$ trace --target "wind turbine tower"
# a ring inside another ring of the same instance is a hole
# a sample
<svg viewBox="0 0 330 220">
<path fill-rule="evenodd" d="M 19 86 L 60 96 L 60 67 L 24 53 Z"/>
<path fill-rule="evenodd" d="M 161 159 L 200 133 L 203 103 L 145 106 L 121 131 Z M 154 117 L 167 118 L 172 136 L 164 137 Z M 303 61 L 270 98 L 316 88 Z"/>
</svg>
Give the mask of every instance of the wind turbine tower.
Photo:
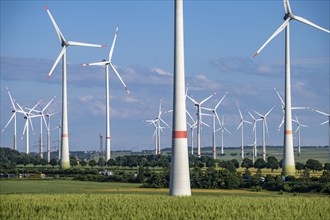
<svg viewBox="0 0 330 220">
<path fill-rule="evenodd" d="M 216 118 L 218 120 L 220 127 L 221 125 L 221 123 L 216 110 L 222 102 L 228 93 L 227 91 L 224 96 L 222 98 L 213 109 L 209 108 L 201 107 L 204 109 L 212 112 L 212 126 L 213 124 L 212 137 L 213 153 L 213 159 L 216 159 L 216 137 L 215 132 L 216 134 L 215 122 Z"/>
<path fill-rule="evenodd" d="M 299 117 L 295 116 L 295 120 L 292 120 L 297 123 L 297 127 L 295 133 L 299 132 L 298 133 L 298 156 L 300 156 L 301 152 L 301 127 L 309 127 L 306 125 L 302 124 L 302 122 L 297 118 Z"/>
<path fill-rule="evenodd" d="M 175 32 L 174 41 L 174 68 L 173 103 L 173 115 L 172 152 L 170 182 L 170 188 L 169 195 L 174 196 L 191 196 L 190 179 L 188 155 L 187 136 L 186 115 L 185 80 L 184 57 L 184 43 L 183 20 L 183 0 L 175 0 L 175 21 L 174 34 Z"/>
<path fill-rule="evenodd" d="M 17 118 L 16 114 L 19 113 L 24 113 L 18 109 L 17 108 L 11 95 L 9 91 L 8 87 L 6 87 L 8 93 L 12 106 L 12 115 L 11 117 L 8 121 L 4 128 L 3 128 L 1 133 L 5 132 L 4 131 L 13 119 L 14 119 L 14 129 L 13 146 L 13 150 L 17 150 L 17 140 L 16 135 L 17 129 L 16 116 Z"/>
<path fill-rule="evenodd" d="M 62 114 L 62 118 L 61 153 L 61 157 L 60 164 L 61 168 L 66 169 L 70 169 L 69 148 L 69 142 L 68 119 L 67 96 L 67 79 L 66 56 L 66 51 L 67 47 L 71 46 L 75 46 L 98 47 L 105 47 L 101 45 L 83 43 L 71 41 L 67 41 L 64 37 L 56 23 L 48 7 L 46 5 L 45 8 L 48 14 L 57 33 L 62 49 L 53 66 L 48 74 L 47 79 L 49 79 L 59 62 L 62 57 Z"/>
<path fill-rule="evenodd" d="M 225 131 L 230 134 L 232 133 L 225 127 L 224 121 L 224 117 L 222 114 L 222 119 L 220 129 L 219 129 L 221 132 L 221 154 L 224 154 L 224 133 Z"/>
<path fill-rule="evenodd" d="M 253 151 L 253 164 L 255 161 L 256 156 L 257 158 L 257 135 L 256 137 L 257 131 L 257 125 L 256 127 L 257 121 L 261 121 L 263 119 L 257 119 L 248 111 L 249 114 L 253 120 L 253 128 L 254 136 Z"/>
<path fill-rule="evenodd" d="M 330 113 L 326 113 L 315 109 L 311 109 L 314 111 L 318 113 L 328 117 L 328 120 L 325 121 L 320 124 L 321 125 L 327 124 L 328 122 L 328 133 L 329 141 L 328 145 L 329 151 L 329 163 L 330 161 Z"/>
<path fill-rule="evenodd" d="M 266 131 L 268 135 L 267 117 L 271 111 L 272 111 L 274 107 L 273 107 L 264 115 L 261 114 L 256 111 L 254 111 L 258 116 L 259 114 L 261 121 L 262 119 L 262 132 L 263 148 L 262 154 L 263 156 L 263 160 L 266 161 Z"/>
<path fill-rule="evenodd" d="M 125 88 L 128 94 L 130 95 L 130 92 L 127 87 L 120 75 L 112 63 L 112 57 L 115 44 L 119 29 L 117 25 L 115 34 L 111 48 L 109 53 L 108 60 L 103 60 L 102 62 L 98 62 L 86 64 L 82 64 L 82 66 L 105 66 L 105 81 L 106 105 L 106 160 L 108 161 L 111 157 L 110 152 L 111 152 L 110 131 L 110 106 L 109 85 L 109 66 L 112 66 L 111 67 Z"/>
<path fill-rule="evenodd" d="M 197 117 L 197 152 L 198 150 L 197 155 L 199 159 L 201 156 L 201 145 L 200 141 L 201 135 L 200 136 L 201 131 L 201 127 L 203 123 L 202 120 L 202 111 L 201 113 L 202 108 L 202 104 L 204 103 L 216 94 L 216 92 L 200 102 L 197 102 L 196 100 L 191 97 L 187 95 L 185 96 L 187 97 L 194 103 L 197 111 L 196 115 Z"/>
<path fill-rule="evenodd" d="M 330 31 L 323 28 L 301 17 L 297 16 L 293 14 L 290 5 L 289 0 L 284 0 L 285 15 L 283 19 L 285 20 L 281 25 L 272 35 L 261 47 L 256 53 L 254 57 L 258 55 L 268 43 L 284 29 L 285 29 L 285 119 L 284 142 L 283 155 L 282 174 L 285 176 L 295 175 L 295 165 L 293 145 L 292 119 L 291 104 L 291 87 L 290 64 L 290 21 L 295 20 L 329 33 Z"/>
<path fill-rule="evenodd" d="M 252 124 L 252 123 L 244 119 L 242 114 L 240 108 L 238 107 L 239 112 L 241 120 L 240 119 L 240 124 L 238 125 L 237 130 L 240 128 L 241 128 L 241 156 L 242 160 L 243 160 L 245 156 L 244 147 L 244 123 L 251 124 Z"/>
</svg>

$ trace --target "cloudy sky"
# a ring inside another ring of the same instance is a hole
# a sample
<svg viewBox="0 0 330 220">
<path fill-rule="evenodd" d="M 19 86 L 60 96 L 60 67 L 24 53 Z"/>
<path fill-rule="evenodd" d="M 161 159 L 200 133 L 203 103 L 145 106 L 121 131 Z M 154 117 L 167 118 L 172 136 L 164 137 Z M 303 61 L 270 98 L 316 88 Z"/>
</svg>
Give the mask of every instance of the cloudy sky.
<svg viewBox="0 0 330 220">
<path fill-rule="evenodd" d="M 157 117 L 160 99 L 165 111 L 172 109 L 174 1 L 1 1 L 1 130 L 11 116 L 11 105 L 6 89 L 7 85 L 15 100 L 24 107 L 32 107 L 39 99 L 43 100 L 40 108 L 46 105 L 48 101 L 57 96 L 48 109 L 49 113 L 61 111 L 61 64 L 55 71 L 49 80 L 44 80 L 61 49 L 55 30 L 44 7 L 48 6 L 61 31 L 67 40 L 109 45 L 104 49 L 95 48 L 69 47 L 67 51 L 68 71 L 68 94 L 70 150 L 97 150 L 99 146 L 99 133 L 105 133 L 105 90 L 104 67 L 82 67 L 80 64 L 99 61 L 107 57 L 114 36 L 116 25 L 120 27 L 113 57 L 113 61 L 133 95 L 129 97 L 114 73 L 110 71 L 111 139 L 112 150 L 131 150 L 154 149 L 153 126 L 147 126 L 145 120 Z M 282 118 L 281 104 L 274 90 L 274 86 L 284 96 L 284 33 L 279 34 L 261 53 L 256 59 L 252 57 L 255 52 L 283 22 L 284 9 L 282 0 L 264 1 L 219 1 L 184 1 L 185 59 L 186 81 L 189 85 L 189 95 L 199 101 L 216 92 L 215 96 L 205 103 L 205 107 L 214 107 L 227 90 L 228 95 L 218 110 L 218 114 L 224 116 L 225 125 L 232 134 L 225 134 L 225 146 L 240 146 L 240 132 L 236 130 L 240 119 L 236 105 L 239 105 L 246 120 L 252 120 L 247 111 L 253 109 L 263 114 L 275 106 L 268 119 L 269 135 L 267 142 L 272 145 L 283 145 L 283 127 L 279 133 L 276 129 Z M 326 33 L 292 20 L 291 24 L 292 106 L 309 106 L 329 113 L 329 70 L 330 62 L 329 49 L 330 35 Z M 293 112 L 310 128 L 302 128 L 302 145 L 328 145 L 328 127 L 318 125 L 328 119 L 324 116 L 305 109 Z M 295 14 L 310 20 L 326 29 L 330 28 L 329 0 L 316 1 L 291 1 L 291 8 Z M 13 123 L 1 135 L 1 146 L 12 146 L 13 134 Z M 32 151 L 37 151 L 38 135 L 40 128 L 39 121 L 33 120 L 35 135 L 30 137 Z M 202 135 L 202 146 L 211 146 L 211 129 L 203 126 Z M 161 137 L 161 147 L 171 147 L 171 131 L 167 127 Z M 23 131 L 24 119 L 22 115 L 18 115 L 17 123 L 19 139 Z M 251 126 L 246 126 L 246 144 L 253 144 L 253 139 Z M 51 118 L 52 128 L 60 124 L 60 113 Z M 195 110 L 191 101 L 187 99 L 187 108 L 194 117 Z M 169 113 L 163 115 L 163 119 L 171 125 L 173 116 Z M 18 139 L 18 150 L 24 151 L 25 142 Z M 258 124 L 258 145 L 261 145 L 261 124 Z M 52 130 L 52 141 L 57 140 L 57 130 Z M 211 126 L 211 119 L 205 117 L 204 121 Z M 216 140 L 220 144 L 220 132 Z M 52 142 L 52 146 L 58 145 Z"/>
</svg>

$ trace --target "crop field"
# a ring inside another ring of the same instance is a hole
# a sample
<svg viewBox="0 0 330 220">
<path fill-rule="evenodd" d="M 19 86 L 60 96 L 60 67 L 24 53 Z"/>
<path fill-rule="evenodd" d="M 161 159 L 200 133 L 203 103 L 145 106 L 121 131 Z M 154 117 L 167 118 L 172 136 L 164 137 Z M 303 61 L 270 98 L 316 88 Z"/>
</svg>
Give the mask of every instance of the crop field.
<svg viewBox="0 0 330 220">
<path fill-rule="evenodd" d="M 30 181 L 0 181 L 1 187 L 1 219 L 330 219 L 330 196 L 318 194 L 281 194 L 273 192 L 254 192 L 246 190 L 192 190 L 192 197 L 168 197 L 168 189 L 141 189 L 138 184 L 103 183 L 68 181 L 48 181 L 32 180 Z"/>
</svg>

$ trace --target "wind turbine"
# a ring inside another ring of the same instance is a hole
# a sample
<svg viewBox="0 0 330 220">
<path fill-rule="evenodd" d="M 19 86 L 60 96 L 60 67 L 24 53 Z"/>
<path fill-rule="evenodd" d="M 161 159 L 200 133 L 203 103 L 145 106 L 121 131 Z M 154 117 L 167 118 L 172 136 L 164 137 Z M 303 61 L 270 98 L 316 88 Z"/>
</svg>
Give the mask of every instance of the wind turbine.
<svg viewBox="0 0 330 220">
<path fill-rule="evenodd" d="M 271 36 L 261 47 L 256 53 L 254 57 L 258 55 L 269 42 L 285 28 L 285 124 L 284 137 L 283 160 L 283 166 L 282 172 L 284 176 L 295 175 L 295 165 L 293 145 L 292 132 L 292 123 L 291 100 L 291 92 L 290 61 L 290 20 L 296 20 L 308 25 L 316 28 L 325 32 L 330 33 L 330 31 L 323 28 L 301 17 L 297 16 L 293 14 L 290 5 L 289 0 L 284 0 L 284 6 L 285 12 L 284 21 L 281 25 Z"/>
<path fill-rule="evenodd" d="M 24 119 L 26 119 L 26 121 L 23 132 L 23 133 L 21 138 L 22 140 L 26 130 L 26 154 L 29 154 L 29 122 L 33 132 L 33 126 L 31 118 L 34 117 L 38 117 L 34 115 L 33 116 L 32 112 L 40 103 L 42 101 L 39 101 L 34 107 L 27 112 L 25 112 L 21 106 L 17 103 L 17 104 L 21 111 L 24 115 Z"/>
<path fill-rule="evenodd" d="M 106 85 L 105 83 L 106 91 L 106 141 L 106 159 L 107 161 L 111 158 L 110 151 L 111 153 L 110 137 L 110 110 L 109 83 L 109 66 L 111 66 L 111 67 L 125 88 L 128 94 L 130 95 L 130 93 L 126 85 L 116 69 L 112 63 L 112 57 L 115 44 L 118 33 L 118 27 L 117 25 L 115 35 L 113 41 L 112 46 L 109 53 L 108 60 L 104 60 L 101 62 L 92 63 L 86 64 L 82 64 L 82 66 L 105 66 L 105 79 Z"/>
<path fill-rule="evenodd" d="M 215 133 L 216 133 L 215 123 L 216 117 L 218 121 L 220 126 L 221 126 L 221 124 L 220 120 L 216 111 L 219 106 L 222 102 L 228 93 L 227 91 L 222 98 L 213 109 L 209 108 L 202 107 L 202 109 L 204 109 L 212 112 L 212 123 L 213 127 L 212 134 L 213 153 L 213 159 L 216 159 L 216 137 Z"/>
<path fill-rule="evenodd" d="M 62 115 L 62 136 L 61 149 L 62 147 L 61 154 L 62 152 L 60 164 L 61 168 L 67 169 L 70 168 L 69 149 L 69 142 L 68 125 L 68 121 L 67 98 L 67 81 L 66 58 L 66 51 L 67 47 L 71 46 L 75 46 L 98 47 L 104 47 L 103 45 L 91 44 L 72 41 L 66 41 L 66 40 L 61 32 L 47 6 L 45 6 L 47 12 L 50 18 L 57 33 L 62 49 L 53 66 L 48 74 L 47 79 L 49 79 L 62 57 Z"/>
<path fill-rule="evenodd" d="M 191 125 L 188 121 L 187 123 L 189 126 L 191 133 L 191 153 L 193 156 L 194 152 L 194 131 L 197 127 L 197 123 L 193 118 L 190 113 L 186 110 L 186 112 L 192 121 Z"/>
<path fill-rule="evenodd" d="M 173 84 L 173 114 L 172 121 L 173 119 L 172 128 L 172 152 L 169 195 L 174 196 L 190 196 L 191 194 L 188 156 L 187 137 L 186 112 L 185 83 L 184 56 L 184 40 L 183 17 L 183 0 L 175 0 L 174 9 L 174 71 Z"/>
<path fill-rule="evenodd" d="M 259 114 L 261 121 L 262 119 L 262 130 L 263 150 L 262 155 L 263 153 L 263 160 L 266 161 L 266 133 L 266 131 L 268 135 L 267 117 L 271 111 L 272 111 L 274 107 L 273 107 L 264 115 L 263 115 L 256 111 L 254 111 L 258 116 Z"/>
<path fill-rule="evenodd" d="M 52 114 L 47 113 L 46 116 L 48 120 L 47 121 L 46 127 L 47 129 L 47 161 L 50 162 L 50 147 L 51 149 L 50 144 L 51 140 L 50 139 L 50 120 L 51 116 L 52 116 L 58 113 L 59 112 L 54 112 L 56 113 L 50 113 Z"/>
<path fill-rule="evenodd" d="M 201 116 L 202 118 L 201 108 L 202 104 L 203 104 L 217 93 L 214 93 L 205 99 L 200 102 L 198 102 L 194 99 L 191 97 L 187 95 L 185 96 L 187 97 L 194 103 L 197 111 L 196 116 L 197 114 L 197 152 L 198 150 L 197 155 L 199 159 L 201 156 L 201 148 L 200 139 L 201 125 L 203 124 L 202 120 Z"/>
<path fill-rule="evenodd" d="M 324 125 L 324 124 L 328 123 L 328 127 L 329 141 L 328 145 L 329 151 L 329 163 L 330 161 L 330 113 L 326 113 L 315 109 L 311 109 L 314 111 L 320 114 L 324 115 L 328 117 L 328 120 L 325 121 L 320 124 L 320 125 Z"/>
<path fill-rule="evenodd" d="M 292 120 L 297 123 L 297 127 L 295 131 L 296 134 L 298 131 L 298 156 L 300 156 L 301 152 L 301 133 L 300 131 L 301 127 L 309 127 L 306 125 L 302 124 L 300 120 L 299 120 L 297 116 L 295 116 L 295 120 Z"/>
<path fill-rule="evenodd" d="M 261 121 L 263 119 L 258 118 L 260 119 L 257 119 L 248 111 L 249 114 L 253 120 L 253 127 L 254 137 L 253 152 L 253 164 L 255 161 L 256 156 L 257 158 L 257 135 L 256 137 L 257 131 L 257 127 L 256 125 L 257 121 Z"/>
<path fill-rule="evenodd" d="M 283 114 L 282 120 L 277 129 L 279 132 L 281 128 L 284 123 L 285 113 L 285 104 L 281 96 L 276 88 L 274 88 L 275 91 L 281 102 L 281 103 Z M 306 109 L 306 107 L 291 107 L 292 110 L 301 109 Z"/>
<path fill-rule="evenodd" d="M 224 154 L 224 131 L 225 131 L 230 134 L 232 133 L 225 127 L 224 121 L 224 117 L 222 114 L 222 119 L 221 123 L 219 122 L 221 125 L 219 129 L 217 129 L 221 131 L 221 154 Z"/>
<path fill-rule="evenodd" d="M 244 119 L 240 109 L 238 106 L 238 110 L 240 115 L 240 123 L 237 128 L 237 131 L 240 127 L 241 129 L 241 157 L 243 161 L 244 158 L 244 154 L 245 156 L 244 149 L 244 123 L 251 124 L 252 126 L 252 123 L 251 122 Z"/>
<path fill-rule="evenodd" d="M 4 131 L 13 119 L 14 119 L 14 131 L 13 146 L 13 150 L 17 150 L 17 144 L 16 133 L 17 129 L 16 120 L 16 114 L 19 113 L 23 113 L 23 112 L 16 108 L 16 106 L 12 97 L 8 88 L 7 86 L 6 88 L 12 105 L 12 115 L 8 122 L 7 123 L 4 128 L 3 128 L 1 133 L 5 132 Z"/>
<path fill-rule="evenodd" d="M 161 102 L 160 103 L 158 115 L 155 120 L 147 120 L 145 121 L 149 123 L 149 125 L 152 124 L 155 126 L 155 131 L 154 136 L 156 133 L 156 155 L 160 155 L 160 131 L 161 131 L 163 127 L 161 127 L 161 122 L 165 124 L 169 129 L 171 127 L 161 118 L 162 112 L 163 114 Z"/>
<path fill-rule="evenodd" d="M 56 96 L 54 96 L 54 98 L 49 102 L 46 105 L 43 109 L 39 111 L 37 110 L 32 110 L 32 111 L 37 113 L 38 115 L 33 116 L 36 117 L 40 117 L 40 131 L 39 148 L 39 154 L 40 158 L 43 158 L 43 128 L 42 121 L 44 121 L 47 129 L 47 123 L 45 117 L 45 111 L 51 103 L 52 103 Z M 27 108 L 27 110 L 31 110 L 32 109 Z"/>
<path fill-rule="evenodd" d="M 60 145 L 61 133 L 61 129 L 62 127 L 60 123 L 59 125 L 52 129 L 55 130 L 53 129 L 58 129 L 58 160 L 62 159 L 61 158 L 61 149 Z"/>
</svg>

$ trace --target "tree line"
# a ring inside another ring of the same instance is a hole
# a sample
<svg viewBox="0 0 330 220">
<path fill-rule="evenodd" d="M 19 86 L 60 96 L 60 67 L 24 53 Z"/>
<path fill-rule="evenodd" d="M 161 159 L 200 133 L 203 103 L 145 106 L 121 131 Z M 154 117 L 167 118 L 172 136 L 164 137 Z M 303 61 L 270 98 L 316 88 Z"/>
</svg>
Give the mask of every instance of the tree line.
<svg viewBox="0 0 330 220">
<path fill-rule="evenodd" d="M 272 171 L 281 168 L 282 161 L 273 156 L 268 157 L 266 161 L 259 157 L 254 163 L 251 159 L 246 158 L 240 163 L 235 159 L 225 161 L 206 156 L 199 158 L 189 154 L 190 179 L 192 188 L 199 188 L 216 189 L 221 188 L 228 189 L 249 188 L 256 191 L 260 191 L 260 189 L 295 192 L 321 192 L 330 193 L 330 163 L 321 164 L 318 160 L 310 159 L 303 163 L 297 162 L 296 167 L 299 177 L 297 178 L 293 176 L 285 178 L 279 175 L 262 175 L 261 169 L 266 168 Z M 37 156 L 29 155 L 12 150 L 8 148 L 0 148 L 0 173 L 36 172 L 41 172 L 51 177 L 65 177 L 69 176 L 81 181 L 118 182 L 128 182 L 143 183 L 143 187 L 150 187 L 155 188 L 162 187 L 169 188 L 170 174 L 170 167 L 171 157 L 167 155 L 133 155 L 119 156 L 106 161 L 101 156 L 98 160 L 92 159 L 87 161 L 71 156 L 70 161 L 72 168 L 67 170 L 60 170 L 57 159 L 52 159 L 49 163 Z M 320 177 L 311 177 L 310 173 L 324 171 Z M 253 167 L 257 169 L 256 174 L 252 175 L 249 169 Z M 23 164 L 25 169 L 17 170 L 17 164 Z M 245 168 L 244 172 L 236 171 L 240 167 Z M 33 168 L 27 168 L 26 164 L 34 164 Z M 112 172 L 101 172 L 108 169 Z M 155 170 L 155 167 L 163 168 Z M 45 166 L 50 163 L 51 167 Z M 128 170 L 124 170 L 125 166 Z"/>
</svg>

